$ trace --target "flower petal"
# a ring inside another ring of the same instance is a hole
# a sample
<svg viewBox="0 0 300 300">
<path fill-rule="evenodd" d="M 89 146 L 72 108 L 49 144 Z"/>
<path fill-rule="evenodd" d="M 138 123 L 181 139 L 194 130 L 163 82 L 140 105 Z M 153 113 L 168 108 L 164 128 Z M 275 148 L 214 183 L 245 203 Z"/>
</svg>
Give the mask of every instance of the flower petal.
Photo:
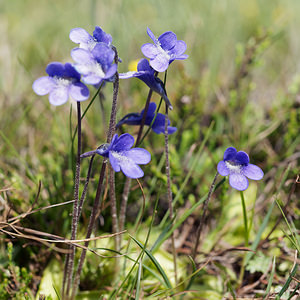
<svg viewBox="0 0 300 300">
<path fill-rule="evenodd" d="M 231 186 L 232 187 L 240 191 L 246 190 L 248 187 L 249 183 L 247 179 L 244 175 L 236 173 L 234 173 L 229 175 L 229 183 Z"/>
<path fill-rule="evenodd" d="M 165 130 L 165 127 L 163 126 L 154 126 L 156 127 L 152 127 L 152 130 L 157 134 L 162 134 L 160 133 L 164 134 Z M 176 127 L 168 126 L 168 133 L 169 135 L 174 133 L 178 130 L 177 129 Z"/>
<path fill-rule="evenodd" d="M 49 97 L 49 101 L 52 105 L 57 106 L 61 105 L 67 102 L 69 97 L 69 93 L 68 92 L 69 88 L 67 87 L 58 87 L 60 88 L 55 88 L 50 92 Z"/>
<path fill-rule="evenodd" d="M 86 84 L 95 85 L 96 85 L 100 84 L 103 79 L 104 78 L 99 77 L 98 75 L 92 74 L 87 74 L 89 75 L 85 75 L 83 76 L 83 80 Z"/>
<path fill-rule="evenodd" d="M 64 76 L 74 78 L 79 81 L 81 76 L 80 75 L 72 64 L 68 63 L 66 63 L 65 66 Z"/>
<path fill-rule="evenodd" d="M 104 79 L 109 79 L 114 76 L 117 70 L 117 64 L 113 64 L 107 71 L 105 75 Z"/>
<path fill-rule="evenodd" d="M 71 30 L 69 36 L 70 40 L 74 42 L 74 43 L 81 44 L 81 43 L 88 44 L 93 38 L 85 29 L 81 28 L 75 28 Z"/>
<path fill-rule="evenodd" d="M 79 101 L 83 101 L 88 99 L 89 95 L 89 90 L 83 83 L 79 82 L 72 84 L 71 85 L 69 91 L 70 95 L 74 100 Z"/>
<path fill-rule="evenodd" d="M 150 61 L 150 66 L 151 64 L 152 68 L 158 72 L 163 72 L 168 69 L 169 63 L 169 58 L 165 55 L 157 55 L 154 59 Z"/>
<path fill-rule="evenodd" d="M 154 71 L 150 66 L 149 61 L 145 58 L 142 59 L 138 62 L 137 69 L 138 72 L 143 71 L 147 71 L 145 72 L 153 73 L 154 75 Z"/>
<path fill-rule="evenodd" d="M 119 78 L 122 79 L 126 79 L 134 77 L 138 77 L 145 74 L 145 72 L 141 71 L 143 72 L 128 71 L 130 72 L 123 73 L 119 73 Z"/>
<path fill-rule="evenodd" d="M 234 147 L 230 147 L 226 149 L 224 153 L 224 158 L 223 156 L 224 161 L 231 160 L 235 158 L 237 151 Z"/>
<path fill-rule="evenodd" d="M 259 180 L 263 178 L 264 174 L 262 170 L 258 166 L 251 164 L 249 164 L 243 168 L 242 171 L 243 175 L 244 175 L 250 179 L 255 180 Z"/>
<path fill-rule="evenodd" d="M 176 127 L 168 126 L 168 133 L 169 135 L 174 133 L 178 130 L 177 129 Z"/>
<path fill-rule="evenodd" d="M 159 51 L 158 47 L 150 43 L 148 43 L 143 45 L 142 44 L 141 50 L 143 54 L 147 57 L 151 59 L 155 58 L 159 53 Z"/>
<path fill-rule="evenodd" d="M 71 51 L 71 56 L 73 60 L 77 63 L 82 64 L 88 64 L 92 62 L 90 61 L 94 61 L 94 60 L 93 56 L 90 51 L 80 48 L 76 48 Z M 75 65 L 75 67 L 77 71 L 77 67 Z"/>
<path fill-rule="evenodd" d="M 152 101 L 149 105 L 146 117 L 145 123 L 146 125 L 150 125 L 155 115 L 156 108 L 156 104 L 153 102 Z M 144 109 L 143 109 L 140 114 L 140 118 L 142 119 L 144 113 Z"/>
<path fill-rule="evenodd" d="M 183 54 L 175 57 L 177 58 L 175 59 L 180 60 L 184 60 L 188 58 L 189 56 L 187 54 Z"/>
<path fill-rule="evenodd" d="M 249 163 L 249 157 L 247 153 L 243 151 L 238 151 L 240 152 L 237 152 L 235 159 L 236 162 L 241 165 L 245 165 Z"/>
<path fill-rule="evenodd" d="M 155 111 L 156 111 L 156 107 L 157 107 L 155 102 L 150 102 L 148 110 L 147 115 L 154 115 Z"/>
<path fill-rule="evenodd" d="M 112 151 L 121 152 L 128 150 L 133 146 L 134 142 L 134 137 L 127 133 L 124 134 L 120 135 L 120 137 L 113 142 L 115 143 L 111 143 L 111 149 Z"/>
<path fill-rule="evenodd" d="M 181 41 L 177 41 L 174 47 L 170 50 L 169 49 L 169 54 L 174 56 L 176 58 L 180 56 L 186 51 L 187 47 L 186 43 L 185 42 L 180 40 Z"/>
<path fill-rule="evenodd" d="M 64 71 L 65 69 L 63 64 L 59 62 L 53 62 L 49 64 L 48 64 L 46 68 L 46 72 L 49 76 L 54 77 L 52 76 L 62 77 L 64 75 Z"/>
<path fill-rule="evenodd" d="M 177 41 L 177 39 L 176 34 L 170 31 L 163 33 L 158 39 L 159 42 L 163 50 L 168 50 L 172 49 L 175 45 Z"/>
<path fill-rule="evenodd" d="M 155 36 L 152 31 L 151 31 L 149 27 L 147 27 L 147 33 L 148 35 L 156 45 L 157 41 L 157 40 Z"/>
<path fill-rule="evenodd" d="M 112 139 L 110 143 L 110 146 L 109 151 L 111 149 L 113 144 L 116 142 L 118 138 L 118 134 L 114 134 L 114 137 L 113 135 Z"/>
<path fill-rule="evenodd" d="M 42 96 L 47 94 L 52 91 L 52 90 L 55 86 L 56 85 L 54 80 L 50 77 L 46 76 L 45 77 L 41 77 L 34 81 L 33 85 L 32 86 L 33 89 L 36 94 Z"/>
<path fill-rule="evenodd" d="M 124 155 L 132 160 L 134 163 L 139 164 L 146 164 L 150 162 L 151 160 L 151 154 L 146 150 L 142 148 L 132 148 L 124 153 Z"/>
<path fill-rule="evenodd" d="M 93 34 L 94 38 L 98 41 L 96 42 L 102 42 L 108 45 L 110 45 L 112 42 L 112 37 L 111 35 L 106 33 L 98 26 L 96 26 L 94 31 Z"/>
<path fill-rule="evenodd" d="M 91 52 L 96 59 L 102 66 L 106 66 L 111 65 L 114 60 L 115 56 L 115 52 L 107 45 L 103 43 L 98 43 Z"/>
<path fill-rule="evenodd" d="M 227 167 L 224 161 L 220 161 L 218 164 L 217 169 L 220 175 L 223 176 L 228 176 L 230 172 L 230 171 Z"/>
<path fill-rule="evenodd" d="M 115 157 L 113 154 L 115 153 L 110 151 L 109 154 L 109 160 L 115 172 L 119 172 L 121 169 L 119 164 L 119 160 L 116 158 Z"/>
<path fill-rule="evenodd" d="M 159 112 L 156 116 L 155 120 L 153 124 L 153 126 L 163 126 L 165 125 L 165 121 L 166 117 L 164 114 L 160 113 Z M 168 125 L 170 125 L 170 120 L 168 120 Z"/>
<path fill-rule="evenodd" d="M 122 171 L 127 177 L 132 178 L 139 178 L 144 176 L 144 173 L 140 167 L 132 161 L 130 160 L 125 160 L 121 162 L 120 161 L 120 166 Z"/>
</svg>

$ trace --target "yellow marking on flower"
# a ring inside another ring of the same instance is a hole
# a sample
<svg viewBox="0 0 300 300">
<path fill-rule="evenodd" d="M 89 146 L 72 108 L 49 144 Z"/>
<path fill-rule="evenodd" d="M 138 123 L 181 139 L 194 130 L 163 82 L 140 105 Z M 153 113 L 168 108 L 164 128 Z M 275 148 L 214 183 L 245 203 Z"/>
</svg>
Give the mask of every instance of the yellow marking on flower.
<svg viewBox="0 0 300 300">
<path fill-rule="evenodd" d="M 129 67 L 129 71 L 135 72 L 137 71 L 137 67 L 138 63 L 140 60 L 141 59 L 138 59 L 134 60 L 130 61 L 130 62 L 128 66 Z"/>
</svg>

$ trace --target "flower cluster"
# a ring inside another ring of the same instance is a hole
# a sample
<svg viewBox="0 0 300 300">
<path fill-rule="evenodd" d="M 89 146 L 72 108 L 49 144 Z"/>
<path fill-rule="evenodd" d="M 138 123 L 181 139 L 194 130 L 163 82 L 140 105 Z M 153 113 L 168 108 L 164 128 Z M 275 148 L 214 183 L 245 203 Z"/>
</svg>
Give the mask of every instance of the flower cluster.
<svg viewBox="0 0 300 300">
<path fill-rule="evenodd" d="M 263 178 L 264 174 L 262 170 L 257 166 L 249 163 L 249 158 L 248 154 L 243 151 L 238 152 L 234 147 L 230 147 L 225 150 L 223 160 L 219 162 L 217 168 L 220 175 L 225 176 L 229 176 L 229 184 L 234 188 L 240 191 L 247 190 L 249 183 L 247 178 L 254 180 L 259 180 Z"/>
<path fill-rule="evenodd" d="M 165 115 L 160 113 L 155 114 L 156 109 L 156 105 L 153 101 L 149 105 L 148 111 L 147 112 L 145 121 L 145 125 L 150 126 L 153 131 L 158 134 L 166 132 L 165 131 Z M 131 125 L 141 125 L 144 111 L 143 109 L 140 113 L 131 113 L 125 116 L 118 122 L 117 127 L 117 128 L 122 125 L 124 124 Z M 176 127 L 168 126 L 168 134 L 172 134 L 172 133 L 176 132 L 177 128 Z M 168 125 L 170 125 L 170 120 L 168 120 Z"/>
<path fill-rule="evenodd" d="M 104 157 L 109 158 L 110 163 L 115 172 L 119 172 L 121 170 L 127 177 L 134 178 L 139 178 L 145 175 L 142 169 L 138 166 L 141 164 L 146 164 L 150 162 L 151 158 L 150 153 L 146 150 L 142 148 L 131 148 L 134 143 L 134 138 L 130 134 L 126 133 L 119 136 L 115 134 L 110 144 L 103 144 L 97 149 L 93 151 L 87 152 L 81 155 L 82 158 L 90 156 L 96 154 L 98 154 Z"/>
<path fill-rule="evenodd" d="M 69 39 L 79 46 L 71 51 L 71 56 L 74 61 L 74 64 L 68 63 L 64 64 L 57 62 L 50 63 L 46 69 L 47 76 L 39 77 L 33 84 L 33 89 L 37 95 L 44 95 L 49 94 L 49 99 L 50 103 L 57 106 L 66 103 L 70 97 L 77 101 L 83 101 L 88 99 L 89 95 L 89 90 L 86 84 L 98 87 L 105 81 L 112 81 L 115 77 L 117 70 L 117 65 L 115 62 L 116 51 L 112 43 L 112 36 L 106 33 L 97 25 L 92 35 L 82 28 L 75 28 L 70 31 Z M 150 63 L 146 58 L 140 60 L 138 64 L 136 72 L 121 73 L 119 77 L 123 79 L 135 77 L 140 79 L 152 90 L 160 95 L 166 103 L 170 110 L 173 108 L 168 97 L 163 83 L 157 76 L 158 72 L 166 71 L 170 63 L 177 59 L 184 59 L 188 57 L 184 53 L 187 47 L 184 41 L 178 41 L 174 33 L 169 31 L 164 33 L 157 39 L 148 27 L 147 32 L 154 44 L 144 44 L 141 48 L 144 55 L 150 59 Z M 110 145 L 101 147 L 95 153 L 108 156 L 115 171 L 122 170 L 127 177 L 136 178 L 140 177 L 144 174 L 137 164 L 146 163 L 150 161 L 150 155 L 146 150 L 138 148 L 130 149 L 133 144 L 133 138 L 128 133 L 119 137 L 116 135 Z M 155 113 L 156 107 L 156 103 L 150 103 L 149 109 L 146 114 L 145 125 L 151 126 L 153 131 L 158 134 L 164 132 L 166 118 L 163 114 Z M 122 119 L 117 126 L 122 124 L 137 125 L 141 124 L 144 112 L 144 109 L 141 113 L 129 114 Z M 171 134 L 178 130 L 174 127 L 170 126 L 170 121 L 168 121 L 168 133 Z M 121 146 L 123 142 L 123 149 Z"/>
<path fill-rule="evenodd" d="M 94 31 L 93 36 L 83 29 L 79 28 L 72 29 L 70 33 L 70 39 L 74 42 L 79 44 L 79 48 L 75 48 L 70 52 L 75 64 L 66 63 L 65 65 L 57 62 L 51 63 L 47 66 L 46 71 L 49 76 L 45 76 L 37 79 L 33 84 L 33 90 L 39 95 L 44 95 L 49 94 L 49 102 L 54 105 L 61 105 L 67 102 L 69 96 L 78 101 L 83 101 L 88 99 L 89 95 L 89 91 L 85 84 L 97 86 L 103 81 L 111 81 L 117 70 L 117 65 L 114 63 L 115 53 L 112 47 L 112 37 L 104 32 L 101 28 L 97 26 Z M 81 82 L 81 75 L 83 83 Z"/>
</svg>

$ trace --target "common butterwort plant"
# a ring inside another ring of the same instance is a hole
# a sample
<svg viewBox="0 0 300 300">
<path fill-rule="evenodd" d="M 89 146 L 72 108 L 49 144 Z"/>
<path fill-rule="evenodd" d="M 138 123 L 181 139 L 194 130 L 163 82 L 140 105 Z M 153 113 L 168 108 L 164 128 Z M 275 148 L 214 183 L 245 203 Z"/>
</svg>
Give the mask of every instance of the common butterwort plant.
<svg viewBox="0 0 300 300">
<path fill-rule="evenodd" d="M 49 94 L 49 100 L 52 105 L 60 105 L 66 103 L 70 95 L 77 103 L 77 133 L 78 139 L 77 148 L 76 167 L 74 187 L 74 204 L 72 216 L 71 241 L 76 239 L 77 228 L 80 215 L 79 194 L 79 186 L 82 139 L 81 134 L 81 111 L 80 102 L 88 99 L 89 95 L 89 91 L 85 84 L 89 84 L 94 86 L 98 86 L 104 81 L 114 81 L 114 95 L 111 120 L 110 125 L 110 131 L 107 138 L 110 142 L 115 125 L 115 115 L 116 111 L 118 87 L 117 62 L 118 62 L 116 49 L 111 45 L 112 39 L 110 35 L 105 33 L 100 27 L 96 27 L 92 37 L 83 29 L 78 28 L 71 30 L 70 37 L 74 42 L 79 43 L 80 48 L 72 49 L 71 55 L 75 62 L 75 64 L 68 63 L 64 64 L 56 62 L 48 64 L 46 71 L 49 76 L 37 79 L 33 84 L 34 91 L 39 95 L 44 95 Z M 67 255 L 66 259 L 62 292 L 64 298 L 74 298 L 78 282 L 76 278 L 73 282 L 73 274 L 75 251 L 75 247 L 72 243 L 70 247 L 71 252 Z M 84 190 L 80 203 L 82 203 L 86 194 L 86 190 Z M 72 296 L 69 292 L 73 283 Z M 94 219 L 89 226 L 92 228 Z M 97 195 L 98 199 L 101 196 Z"/>
<path fill-rule="evenodd" d="M 188 57 L 184 52 L 186 51 L 186 44 L 182 41 L 177 41 L 176 35 L 170 31 L 163 33 L 157 40 L 149 28 L 147 28 L 147 33 L 155 44 L 144 44 L 141 48 L 143 54 L 150 59 L 150 63 L 146 58 L 139 61 L 136 72 L 129 72 L 120 74 L 120 79 L 125 79 L 134 77 L 138 78 L 148 85 L 150 89 L 140 121 L 138 120 L 139 116 L 129 116 L 128 121 L 140 122 L 140 127 L 136 142 L 136 146 L 143 140 L 142 135 L 144 124 L 148 125 L 150 117 L 155 123 L 155 120 L 152 116 L 152 111 L 148 114 L 153 90 L 158 93 L 165 102 L 166 106 L 164 121 L 164 126 L 162 122 L 163 118 L 159 116 L 155 127 L 156 133 L 164 131 L 165 136 L 165 148 L 166 164 L 165 164 L 167 179 L 167 189 L 170 219 L 173 220 L 173 208 L 171 186 L 168 137 L 169 133 L 175 132 L 175 130 L 169 126 L 170 122 L 168 116 L 168 109 L 172 110 L 173 108 L 169 99 L 167 96 L 166 87 L 167 70 L 170 64 L 177 59 L 182 60 Z M 126 210 L 127 201 L 130 188 L 130 179 L 128 179 L 125 185 L 123 195 L 123 201 L 121 205 L 121 230 L 124 223 L 125 218 L 123 215 Z M 177 266 L 176 259 L 175 238 L 173 232 L 172 237 L 172 248 L 174 265 L 175 281 L 177 284 Z M 163 83 L 158 77 L 159 72 L 165 72 L 165 80 Z M 151 108 L 153 110 L 153 104 Z"/>
<path fill-rule="evenodd" d="M 235 147 L 230 147 L 225 150 L 223 159 L 218 164 L 217 168 L 220 175 L 229 177 L 229 185 L 240 192 L 243 211 L 244 226 L 245 246 L 248 247 L 249 239 L 249 230 L 247 212 L 245 200 L 243 192 L 245 190 L 248 188 L 249 184 L 248 178 L 254 180 L 260 180 L 263 178 L 264 174 L 260 167 L 250 163 L 249 157 L 247 153 L 243 151 L 237 151 Z M 240 281 L 242 280 L 244 273 L 244 268 L 245 266 L 243 261 L 242 267 L 240 273 Z"/>
<path fill-rule="evenodd" d="M 204 202 L 203 211 L 198 228 L 197 229 L 195 246 L 193 250 L 193 259 L 196 259 L 201 233 L 205 220 L 208 204 L 213 192 L 216 182 L 218 175 L 227 176 L 229 177 L 229 182 L 230 186 L 239 191 L 240 191 L 243 210 L 243 214 L 245 233 L 245 245 L 248 246 L 249 234 L 245 200 L 244 198 L 243 191 L 247 189 L 249 185 L 248 178 L 254 180 L 259 180 L 263 178 L 264 174 L 262 170 L 258 166 L 249 163 L 249 157 L 247 153 L 243 151 L 238 151 L 233 147 L 228 147 L 224 153 L 223 160 L 220 161 L 217 166 L 217 172 L 210 187 L 208 195 Z M 242 265 L 241 272 L 240 274 L 242 279 L 244 269 L 244 265 Z"/>
<path fill-rule="evenodd" d="M 258 166 L 249 163 L 249 157 L 247 153 L 243 151 L 237 151 L 234 147 L 230 147 L 225 150 L 223 159 L 218 164 L 217 168 L 220 175 L 229 177 L 229 184 L 234 188 L 240 191 L 246 190 L 249 186 L 249 182 L 247 178 L 254 180 L 261 180 L 264 175 L 263 171 Z"/>
<path fill-rule="evenodd" d="M 168 288 L 168 293 L 175 290 L 179 281 L 177 274 L 177 256 L 175 244 L 175 230 L 174 221 L 176 217 L 173 211 L 175 203 L 173 199 L 170 160 L 169 139 L 176 138 L 177 127 L 172 126 L 169 117 L 169 111 L 173 108 L 167 92 L 167 72 L 171 63 L 177 60 L 183 60 L 188 59 L 186 42 L 177 39 L 176 33 L 170 31 L 164 32 L 157 38 L 148 27 L 146 32 L 153 42 L 141 45 L 141 52 L 146 57 L 140 60 L 135 71 L 119 73 L 118 68 L 119 59 L 117 50 L 112 43 L 112 36 L 96 25 L 92 35 L 83 28 L 75 28 L 71 30 L 69 37 L 78 46 L 69 52 L 74 63 L 51 62 L 46 68 L 47 76 L 39 78 L 33 83 L 33 90 L 40 96 L 49 94 L 49 102 L 56 106 L 64 104 L 71 98 L 76 101 L 77 111 L 77 141 L 76 171 L 74 181 L 74 203 L 72 216 L 71 241 L 68 239 L 69 250 L 65 260 L 64 278 L 62 285 L 62 299 L 75 299 L 80 281 L 82 271 L 89 245 L 98 217 L 101 213 L 103 189 L 108 190 L 111 213 L 111 219 L 107 223 L 111 225 L 115 240 L 115 247 L 111 252 L 122 257 L 126 251 L 126 258 L 131 256 L 120 237 L 120 233 L 125 227 L 127 203 L 131 188 L 132 179 L 136 180 L 144 195 L 141 178 L 145 175 L 143 171 L 151 169 L 144 166 L 151 162 L 151 153 L 141 146 L 150 129 L 157 134 L 164 134 L 164 152 L 168 207 L 169 223 L 166 227 L 169 231 L 164 231 L 160 236 L 154 247 L 171 235 L 171 246 L 173 257 L 174 278 L 175 286 L 172 286 L 152 254 L 146 247 L 148 236 L 144 244 L 134 240 L 142 250 L 137 259 L 132 259 L 134 265 L 122 283 L 118 282 L 109 299 L 121 297 L 119 293 L 137 264 L 139 270 L 133 282 L 127 289 L 136 299 L 140 298 L 139 292 L 142 271 L 144 267 L 143 258 L 145 251 L 155 264 L 163 278 Z M 248 179 L 259 180 L 263 178 L 263 171 L 257 166 L 250 163 L 248 154 L 242 151 L 237 151 L 234 147 L 230 147 L 225 150 L 223 159 L 217 164 L 217 171 L 203 204 L 202 214 L 196 234 L 197 236 L 192 255 L 193 260 L 197 263 L 197 254 L 201 232 L 204 225 L 208 204 L 216 185 L 218 176 L 228 176 L 230 186 L 241 192 L 244 218 L 246 247 L 249 236 L 244 196 L 242 192 L 249 187 Z M 113 93 L 108 131 L 103 143 L 97 148 L 89 146 L 89 140 L 82 144 L 82 117 L 88 118 L 89 104 L 83 115 L 81 111 L 81 102 L 89 99 L 90 93 L 87 85 L 98 88 L 93 100 L 104 82 L 113 83 Z M 116 119 L 119 89 L 119 79 L 130 79 L 137 78 L 147 85 L 149 91 L 144 104 L 138 112 L 125 112 L 125 116 L 117 123 Z M 81 231 L 86 233 L 84 243 L 78 247 L 77 234 L 82 209 L 90 187 L 89 182 L 95 168 L 99 168 L 99 179 L 95 178 L 96 192 L 93 201 L 88 226 Z M 81 168 L 81 164 L 89 161 L 89 165 L 84 186 L 80 189 Z M 121 131 L 129 126 L 139 126 L 136 138 L 132 135 Z M 118 188 L 124 188 L 120 204 L 116 192 L 116 179 Z M 153 92 L 161 97 L 159 105 L 151 100 Z M 78 260 L 75 264 L 77 247 L 82 248 Z M 165 113 L 159 113 L 161 103 L 165 103 Z M 143 137 L 143 129 L 145 125 L 150 127 Z M 144 205 L 140 214 L 140 221 L 143 217 Z M 115 172 L 123 172 L 119 175 L 115 178 Z M 146 177 L 151 179 L 151 170 Z M 193 275 L 191 281 L 188 286 L 192 285 Z M 95 165 L 94 161 L 101 162 Z M 123 267 L 124 272 L 128 271 Z"/>
<path fill-rule="evenodd" d="M 151 156 L 149 152 L 142 148 L 132 148 L 134 143 L 134 139 L 130 134 L 126 133 L 119 136 L 115 134 L 110 144 L 106 143 L 97 148 L 96 150 L 85 153 L 81 155 L 82 158 L 96 154 L 100 155 L 104 157 L 109 158 L 110 163 L 115 172 L 119 172 L 121 170 L 127 177 L 132 178 L 139 178 L 144 176 L 144 172 L 142 170 L 139 166 L 141 164 L 147 164 L 151 161 Z"/>
</svg>

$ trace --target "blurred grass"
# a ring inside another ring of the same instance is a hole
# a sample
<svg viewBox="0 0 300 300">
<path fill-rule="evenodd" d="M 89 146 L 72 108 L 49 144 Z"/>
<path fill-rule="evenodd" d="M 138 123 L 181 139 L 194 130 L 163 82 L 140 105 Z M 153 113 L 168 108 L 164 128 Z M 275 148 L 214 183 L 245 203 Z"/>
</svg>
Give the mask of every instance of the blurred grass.
<svg viewBox="0 0 300 300">
<path fill-rule="evenodd" d="M 250 208 L 257 193 L 256 210 L 250 241 L 254 239 L 280 182 L 284 171 L 290 165 L 286 181 L 279 192 L 280 200 L 286 203 L 294 179 L 299 170 L 300 145 L 299 126 L 300 121 L 299 104 L 300 91 L 299 54 L 300 2 L 291 0 L 261 1 L 218 0 L 160 1 L 156 0 L 66 1 L 9 1 L 1 0 L 0 5 L 0 139 L 0 189 L 9 187 L 13 189 L 3 193 L 3 198 L 13 209 L 12 213 L 17 214 L 26 211 L 33 202 L 37 191 L 38 181 L 42 180 L 42 191 L 37 206 L 42 206 L 73 199 L 73 178 L 69 160 L 71 147 L 68 118 L 70 111 L 70 103 L 56 108 L 50 106 L 46 97 L 39 97 L 33 93 L 31 86 L 36 78 L 44 75 L 46 65 L 52 61 L 71 61 L 70 50 L 75 46 L 68 37 L 71 28 L 82 27 L 91 33 L 97 24 L 113 36 L 113 41 L 123 61 L 119 68 L 120 72 L 126 72 L 131 61 L 143 57 L 139 47 L 150 40 L 146 33 L 147 25 L 157 36 L 168 30 L 174 31 L 179 38 L 187 42 L 189 59 L 172 63 L 168 74 L 167 90 L 175 110 L 170 115 L 172 125 L 178 127 L 178 132 L 170 137 L 171 165 L 175 196 L 197 156 L 197 150 L 213 120 L 215 124 L 201 156 L 197 161 L 189 183 L 180 195 L 176 213 L 181 213 L 180 206 L 192 205 L 207 193 L 217 164 L 226 148 L 231 145 L 249 152 L 251 161 L 260 165 L 266 174 L 264 180 L 256 184 L 252 182 L 247 197 Z M 212 251 L 217 242 L 222 238 L 222 245 L 239 245 L 242 241 L 241 210 L 237 192 L 228 189 L 227 182 L 218 191 L 215 201 L 211 204 L 208 225 L 211 230 L 202 246 L 205 251 Z M 152 163 L 145 168 L 144 187 L 149 208 L 159 192 L 161 196 L 158 218 L 162 218 L 167 208 L 165 193 L 166 176 L 159 162 L 163 160 L 163 137 L 151 133 L 143 144 L 152 152 Z M 64 236 L 68 236 L 70 208 L 65 207 L 36 214 L 23 221 L 22 225 Z M 118 117 L 132 111 L 140 111 L 147 93 L 147 87 L 136 79 L 121 82 Z M 84 122 L 84 151 L 95 148 L 105 140 L 106 131 L 103 122 L 99 103 L 95 102 Z M 17 263 L 24 264 L 23 255 L 30 261 L 48 260 L 51 251 L 40 251 L 40 246 L 34 245 L 30 248 L 16 247 L 15 259 Z M 130 197 L 128 223 L 135 220 L 138 209 L 135 201 L 141 201 L 140 191 L 135 188 Z M 299 229 L 299 209 L 296 196 L 292 194 L 288 210 L 294 217 L 295 226 Z M 92 183 L 82 221 L 83 226 L 87 224 L 90 205 L 95 192 Z M 104 90 L 106 114 L 110 109 L 111 87 L 108 83 Z M 271 230 L 281 212 L 277 209 L 272 217 L 262 238 Z M 117 195 L 122 192 L 124 180 L 123 174 L 117 174 Z M 281 253 L 275 241 L 268 257 Z M 104 230 L 110 230 L 110 219 L 105 217 Z M 277 229 L 272 237 L 284 237 L 283 233 Z M 203 290 L 210 283 L 202 277 Z M 137 128 L 126 128 L 130 133 L 135 133 Z M 87 162 L 83 161 L 83 175 L 87 167 Z M 5 253 L 5 244 L 1 243 L 1 253 Z M 71 123 L 75 125 L 75 109 Z M 161 190 L 152 188 L 161 185 Z"/>
</svg>

